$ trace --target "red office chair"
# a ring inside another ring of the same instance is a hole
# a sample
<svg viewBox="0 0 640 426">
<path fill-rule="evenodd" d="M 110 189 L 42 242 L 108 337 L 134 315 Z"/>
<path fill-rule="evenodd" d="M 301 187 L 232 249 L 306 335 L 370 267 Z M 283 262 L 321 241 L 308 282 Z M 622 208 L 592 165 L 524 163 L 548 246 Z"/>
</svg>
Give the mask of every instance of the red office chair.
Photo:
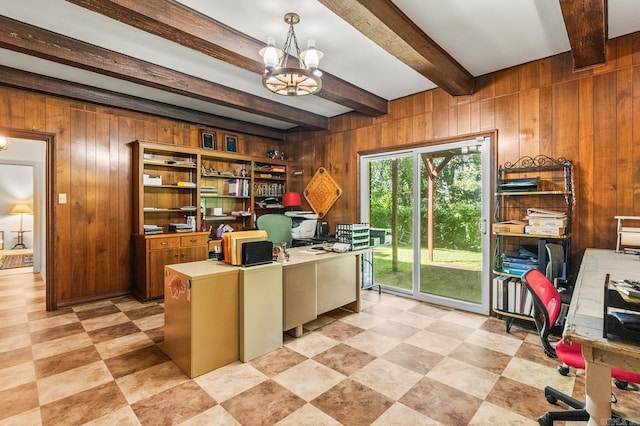
<svg viewBox="0 0 640 426">
<path fill-rule="evenodd" d="M 531 293 L 534 306 L 533 317 L 546 355 L 552 358 L 558 358 L 565 364 L 557 369 L 565 376 L 568 372 L 568 366 L 581 369 L 585 369 L 585 361 L 582 355 L 582 346 L 577 343 L 567 345 L 561 340 L 553 347 L 548 339 L 551 329 L 555 323 L 561 308 L 561 300 L 558 291 L 542 273 L 535 269 L 531 269 L 523 274 L 522 281 Z M 589 416 L 583 403 L 547 385 L 545 389 L 545 396 L 548 401 L 554 404 L 559 400 L 575 409 L 556 412 L 547 412 L 537 420 L 541 426 L 552 425 L 555 420 L 574 421 L 589 421 Z M 628 382 L 635 383 L 640 383 L 640 374 L 611 367 L 611 376 L 617 380 L 616 385 L 622 389 L 626 388 Z"/>
</svg>

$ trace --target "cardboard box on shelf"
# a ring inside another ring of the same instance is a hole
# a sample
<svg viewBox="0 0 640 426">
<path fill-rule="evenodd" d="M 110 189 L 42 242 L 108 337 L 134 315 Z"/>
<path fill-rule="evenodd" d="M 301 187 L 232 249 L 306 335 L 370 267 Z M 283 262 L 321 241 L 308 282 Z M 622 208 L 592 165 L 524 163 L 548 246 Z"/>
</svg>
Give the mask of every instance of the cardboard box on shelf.
<svg viewBox="0 0 640 426">
<path fill-rule="evenodd" d="M 161 186 L 162 184 L 162 176 L 152 176 L 147 174 L 143 174 L 143 185 L 150 186 Z"/>
<path fill-rule="evenodd" d="M 525 233 L 533 235 L 550 235 L 555 236 L 564 235 L 567 229 L 563 227 L 545 226 L 533 226 L 527 225 L 525 228 Z"/>
<path fill-rule="evenodd" d="M 522 221 L 516 220 L 509 221 L 499 222 L 492 224 L 492 232 L 501 233 L 524 233 L 524 228 L 527 223 Z"/>
</svg>

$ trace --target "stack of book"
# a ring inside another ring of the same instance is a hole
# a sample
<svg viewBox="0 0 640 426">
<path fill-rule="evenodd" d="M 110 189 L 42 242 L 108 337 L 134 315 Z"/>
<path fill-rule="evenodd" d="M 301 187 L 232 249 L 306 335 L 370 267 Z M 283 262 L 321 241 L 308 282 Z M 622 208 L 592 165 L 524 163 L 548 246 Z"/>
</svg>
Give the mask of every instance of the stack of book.
<svg viewBox="0 0 640 426">
<path fill-rule="evenodd" d="M 534 308 L 533 299 L 529 291 L 519 278 L 499 276 L 494 278 L 492 304 L 494 310 L 532 317 Z M 554 325 L 563 326 L 565 321 L 569 306 L 568 304 L 562 303 L 559 314 Z"/>
<path fill-rule="evenodd" d="M 533 300 L 531 295 L 519 278 L 501 276 L 494 278 L 493 293 L 493 309 L 528 316 L 532 316 L 533 304 Z"/>
<path fill-rule="evenodd" d="M 200 191 L 202 196 L 216 196 L 218 195 L 218 191 L 216 187 L 206 186 L 201 186 Z"/>
<path fill-rule="evenodd" d="M 169 230 L 175 232 L 192 232 L 193 230 L 191 225 L 184 223 L 170 223 L 169 226 Z"/>
<path fill-rule="evenodd" d="M 163 233 L 163 228 L 159 226 L 150 224 L 150 225 L 145 224 L 143 227 L 144 229 L 144 234 L 150 235 L 151 234 L 159 234 Z"/>
<path fill-rule="evenodd" d="M 640 282 L 631 280 L 619 280 L 614 282 L 615 286 L 617 290 L 621 293 L 625 295 L 629 298 L 636 299 L 640 299 Z"/>
<path fill-rule="evenodd" d="M 567 220 L 566 212 L 562 212 L 547 210 L 536 208 L 528 208 L 526 219 L 528 220 L 528 224 L 525 228 L 525 234 L 558 236 L 566 234 Z"/>
<path fill-rule="evenodd" d="M 521 247 L 518 252 L 512 251 L 505 251 L 501 256 L 502 265 L 501 270 L 504 273 L 516 275 L 520 275 L 530 269 L 538 267 L 539 261 L 538 256 L 525 248 Z"/>
<path fill-rule="evenodd" d="M 240 179 L 235 178 L 224 181 L 224 195 L 233 196 L 241 196 L 245 197 L 249 196 L 250 181 L 246 179 Z"/>
</svg>

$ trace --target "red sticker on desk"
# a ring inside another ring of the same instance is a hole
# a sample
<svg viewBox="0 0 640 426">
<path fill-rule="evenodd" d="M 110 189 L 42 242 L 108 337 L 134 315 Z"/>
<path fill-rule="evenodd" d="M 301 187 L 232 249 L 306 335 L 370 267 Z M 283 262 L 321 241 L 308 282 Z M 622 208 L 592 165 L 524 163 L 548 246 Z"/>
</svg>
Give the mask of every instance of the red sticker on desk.
<svg viewBox="0 0 640 426">
<path fill-rule="evenodd" d="M 171 279 L 168 285 L 172 298 L 179 299 L 180 295 L 186 291 L 187 287 L 183 282 L 180 276 L 176 275 Z"/>
</svg>

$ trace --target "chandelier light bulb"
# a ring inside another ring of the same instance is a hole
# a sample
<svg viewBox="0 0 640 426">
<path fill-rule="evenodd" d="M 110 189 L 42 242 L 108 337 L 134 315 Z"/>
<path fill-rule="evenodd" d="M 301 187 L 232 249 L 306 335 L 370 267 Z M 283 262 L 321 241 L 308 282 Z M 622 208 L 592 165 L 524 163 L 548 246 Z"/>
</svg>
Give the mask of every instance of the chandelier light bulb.
<svg viewBox="0 0 640 426">
<path fill-rule="evenodd" d="M 0 135 L 0 150 L 4 150 L 8 148 L 9 146 L 9 139 L 4 136 Z"/>
<path fill-rule="evenodd" d="M 275 37 L 268 37 L 267 42 L 267 46 L 259 51 L 259 53 L 263 58 L 264 63 L 266 68 L 275 68 L 279 67 L 280 59 L 283 55 L 283 52 L 279 49 L 275 47 Z"/>
<path fill-rule="evenodd" d="M 308 49 L 302 52 L 301 56 L 307 67 L 313 69 L 317 69 L 319 66 L 319 60 L 323 57 L 323 53 L 315 48 L 315 40 L 311 39 L 308 42 Z"/>
</svg>

